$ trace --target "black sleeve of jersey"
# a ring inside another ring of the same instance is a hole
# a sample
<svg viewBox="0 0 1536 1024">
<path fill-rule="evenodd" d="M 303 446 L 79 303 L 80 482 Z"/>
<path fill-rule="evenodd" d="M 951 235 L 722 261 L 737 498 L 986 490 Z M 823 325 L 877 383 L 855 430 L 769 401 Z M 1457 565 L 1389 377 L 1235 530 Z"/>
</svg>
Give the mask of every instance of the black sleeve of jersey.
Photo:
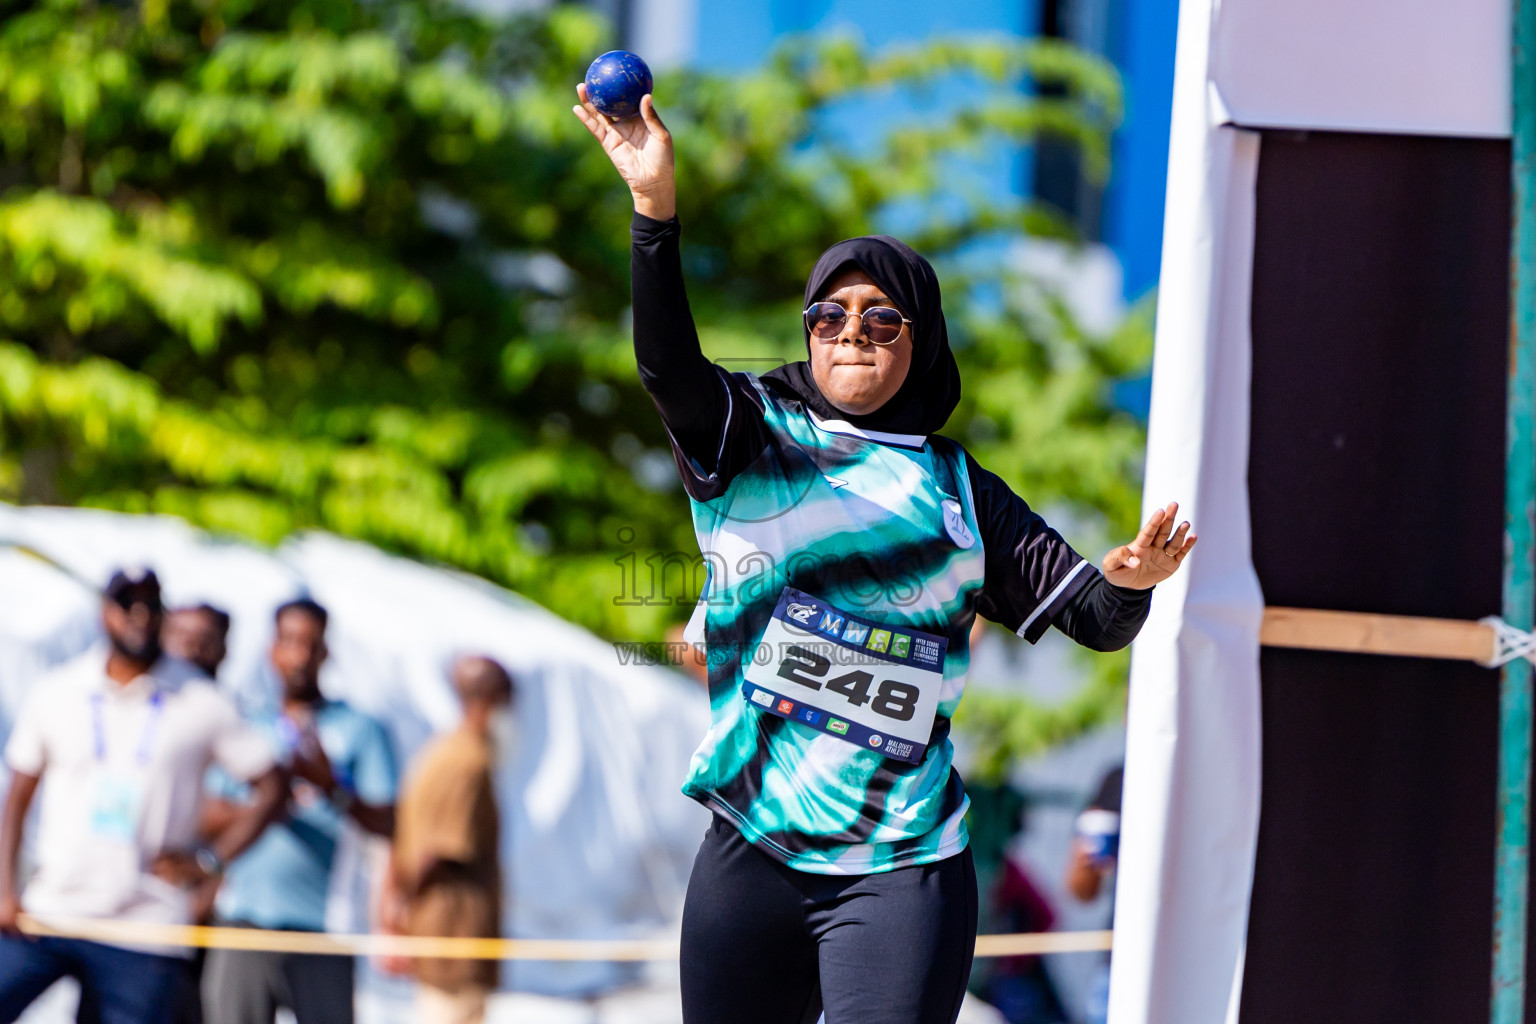
<svg viewBox="0 0 1536 1024">
<path fill-rule="evenodd" d="M 1052 624 L 1083 647 L 1102 652 L 1122 649 L 1135 637 L 1148 614 L 1152 590 L 1131 590 L 1110 584 L 998 477 L 967 457 L 968 472 L 985 550 L 985 580 L 976 611 L 985 618 L 1007 626 L 1033 644 Z"/>
<path fill-rule="evenodd" d="M 1152 590 L 1137 590 L 1119 587 L 1109 582 L 1095 569 L 1089 580 L 1060 610 L 1053 619 L 1054 625 L 1077 643 L 1094 651 L 1107 652 L 1121 650 L 1135 638 L 1149 613 Z"/>
<path fill-rule="evenodd" d="M 679 472 L 690 495 L 703 502 L 721 495 L 734 477 L 767 445 L 768 434 L 755 390 L 742 378 L 727 373 L 704 357 L 687 299 L 679 252 L 680 227 L 676 218 L 660 222 L 636 212 L 632 222 L 631 269 L 634 343 L 640 378 L 657 407 L 670 438 Z"/>
<path fill-rule="evenodd" d="M 1034 644 L 1055 619 L 1063 607 L 1096 574 L 1075 550 L 996 475 L 982 468 L 967 455 L 966 462 L 977 521 L 981 529 L 985 562 L 985 580 L 976 608 L 979 615 L 1010 628 Z"/>
</svg>

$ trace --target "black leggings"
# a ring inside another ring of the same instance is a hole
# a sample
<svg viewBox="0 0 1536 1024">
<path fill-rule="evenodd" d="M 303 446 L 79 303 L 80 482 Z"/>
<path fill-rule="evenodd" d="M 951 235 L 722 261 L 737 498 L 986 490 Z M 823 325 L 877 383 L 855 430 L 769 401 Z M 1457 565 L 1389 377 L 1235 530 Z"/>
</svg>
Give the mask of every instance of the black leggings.
<svg viewBox="0 0 1536 1024">
<path fill-rule="evenodd" d="M 824 1009 L 827 1024 L 954 1024 L 971 970 L 977 924 L 976 878 L 970 850 L 936 863 L 862 876 L 819 875 L 792 870 L 750 845 L 733 826 L 716 816 L 698 852 L 687 892 L 682 925 L 681 974 L 684 1024 L 812 1024 Z"/>
</svg>

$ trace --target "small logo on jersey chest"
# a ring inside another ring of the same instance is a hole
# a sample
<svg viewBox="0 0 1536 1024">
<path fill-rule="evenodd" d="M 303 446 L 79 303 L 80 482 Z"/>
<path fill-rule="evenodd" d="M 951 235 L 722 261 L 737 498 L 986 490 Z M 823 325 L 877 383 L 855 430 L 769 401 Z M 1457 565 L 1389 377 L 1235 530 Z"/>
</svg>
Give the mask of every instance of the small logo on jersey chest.
<svg viewBox="0 0 1536 1024">
<path fill-rule="evenodd" d="M 791 602 L 786 606 L 786 615 L 800 624 L 809 624 L 813 615 L 817 610 L 817 606 Z"/>
<path fill-rule="evenodd" d="M 946 499 L 941 502 L 943 523 L 947 533 L 957 546 L 963 549 L 970 549 L 975 543 L 975 538 L 966 523 L 961 505 L 956 500 Z"/>
</svg>

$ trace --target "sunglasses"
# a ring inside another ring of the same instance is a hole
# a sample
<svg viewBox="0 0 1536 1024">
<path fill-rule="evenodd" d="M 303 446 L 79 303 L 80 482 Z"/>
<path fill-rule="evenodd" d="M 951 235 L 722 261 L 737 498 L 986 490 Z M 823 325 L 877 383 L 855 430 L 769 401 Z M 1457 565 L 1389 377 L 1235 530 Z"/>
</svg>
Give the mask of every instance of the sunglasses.
<svg viewBox="0 0 1536 1024">
<path fill-rule="evenodd" d="M 851 316 L 859 317 L 864 334 L 871 343 L 878 345 L 888 345 L 894 343 L 900 335 L 903 325 L 912 322 L 892 307 L 876 306 L 865 310 L 862 314 L 852 313 L 836 302 L 817 302 L 809 306 L 803 313 L 806 328 L 811 335 L 820 341 L 833 341 L 843 333 L 847 319 Z"/>
<path fill-rule="evenodd" d="M 163 606 L 159 594 L 149 594 L 142 591 L 128 590 L 110 597 L 112 601 L 125 612 L 131 612 L 135 605 L 144 605 L 153 614 L 159 614 L 163 612 Z"/>
</svg>

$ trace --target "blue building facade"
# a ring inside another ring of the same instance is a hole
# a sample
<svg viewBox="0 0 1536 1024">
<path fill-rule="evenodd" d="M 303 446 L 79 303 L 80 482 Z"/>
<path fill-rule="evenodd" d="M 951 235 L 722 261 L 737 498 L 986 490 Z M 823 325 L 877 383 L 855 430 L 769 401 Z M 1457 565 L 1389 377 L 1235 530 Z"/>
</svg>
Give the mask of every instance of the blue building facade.
<svg viewBox="0 0 1536 1024">
<path fill-rule="evenodd" d="M 1125 85 L 1126 117 L 1114 143 L 1114 165 L 1105 203 L 1104 239 L 1121 261 L 1127 299 L 1136 299 L 1156 284 L 1160 266 L 1179 0 L 1117 0 L 1118 21 L 1108 56 L 1118 66 Z"/>
<path fill-rule="evenodd" d="M 1078 172 L 1075 155 L 1061 145 L 1048 143 L 982 163 L 981 173 L 995 179 L 988 184 L 1049 203 L 1075 222 L 1085 240 L 1104 244 L 1119 264 L 1121 300 L 1134 302 L 1156 284 L 1160 259 L 1178 0 L 967 0 L 945 3 L 932 0 L 608 0 L 607 6 L 632 46 L 657 65 L 686 64 L 718 71 L 758 65 L 784 36 L 817 31 L 855 31 L 872 47 L 919 42 L 932 36 L 977 33 L 1062 37 L 1105 57 L 1119 68 L 1125 91 L 1125 119 L 1114 140 L 1112 176 L 1103 190 L 1085 183 Z M 891 110 L 892 122 L 905 112 Z"/>
</svg>

